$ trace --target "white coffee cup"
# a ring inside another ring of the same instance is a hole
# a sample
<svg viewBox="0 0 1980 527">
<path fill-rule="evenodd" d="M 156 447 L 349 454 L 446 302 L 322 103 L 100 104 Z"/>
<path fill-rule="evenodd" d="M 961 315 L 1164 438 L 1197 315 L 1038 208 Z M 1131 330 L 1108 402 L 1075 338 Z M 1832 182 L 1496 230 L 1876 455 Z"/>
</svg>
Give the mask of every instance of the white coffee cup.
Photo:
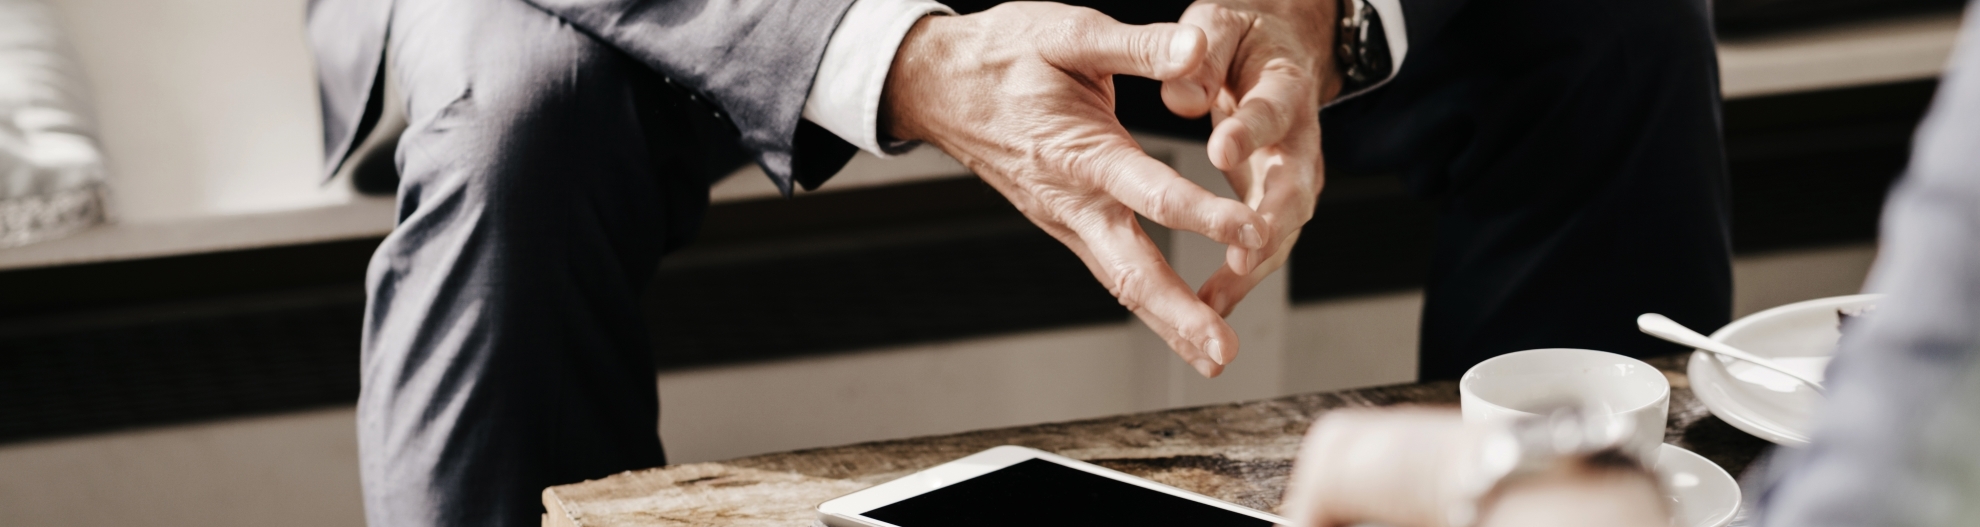
<svg viewBox="0 0 1980 527">
<path fill-rule="evenodd" d="M 1463 419 L 1469 423 L 1495 422 L 1536 415 L 1533 411 L 1560 404 L 1576 404 L 1606 412 L 1614 419 L 1632 424 L 1622 447 L 1647 465 L 1655 465 L 1664 435 L 1669 403 L 1670 383 L 1659 370 L 1637 359 L 1612 353 L 1579 349 L 1535 349 L 1505 354 L 1479 363 L 1465 373 L 1459 383 Z"/>
</svg>

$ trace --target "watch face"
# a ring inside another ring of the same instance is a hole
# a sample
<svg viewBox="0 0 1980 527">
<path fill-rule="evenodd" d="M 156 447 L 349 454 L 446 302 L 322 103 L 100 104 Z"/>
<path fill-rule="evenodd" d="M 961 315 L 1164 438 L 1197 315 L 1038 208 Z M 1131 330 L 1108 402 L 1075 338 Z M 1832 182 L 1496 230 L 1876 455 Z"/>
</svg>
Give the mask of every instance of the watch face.
<svg viewBox="0 0 1980 527">
<path fill-rule="evenodd" d="M 1564 402 L 1543 404 L 1528 410 L 1535 414 L 1507 421 L 1492 422 L 1491 429 L 1480 441 L 1468 468 L 1460 472 L 1459 488 L 1468 497 L 1446 511 L 1450 525 L 1470 525 L 1475 518 L 1477 501 L 1502 482 L 1517 476 L 1546 470 L 1562 462 L 1591 455 L 1602 457 L 1607 453 L 1617 454 L 1626 463 L 1639 463 L 1620 451 L 1635 430 L 1633 422 L 1603 408 L 1590 405 Z"/>
<path fill-rule="evenodd" d="M 1343 79 L 1343 93 L 1349 93 L 1367 88 L 1385 77 L 1392 70 L 1384 31 L 1380 23 L 1380 15 L 1371 4 L 1358 0 L 1342 0 L 1340 6 L 1339 27 L 1336 35 L 1337 47 L 1337 64 Z"/>
<path fill-rule="evenodd" d="M 1536 415 L 1516 420 L 1510 424 L 1510 431 L 1521 446 L 1521 451 L 1528 457 L 1555 458 L 1587 454 L 1622 446 L 1635 431 L 1631 420 L 1618 418 L 1615 413 L 1602 408 L 1593 408 L 1583 404 L 1558 404 L 1535 411 Z"/>
</svg>

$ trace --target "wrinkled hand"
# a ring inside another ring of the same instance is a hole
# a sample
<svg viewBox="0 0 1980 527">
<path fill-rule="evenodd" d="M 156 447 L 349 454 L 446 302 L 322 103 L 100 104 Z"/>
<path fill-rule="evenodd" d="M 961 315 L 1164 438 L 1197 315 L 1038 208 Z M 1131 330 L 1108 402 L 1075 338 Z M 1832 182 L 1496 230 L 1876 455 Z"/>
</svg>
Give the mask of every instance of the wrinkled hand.
<svg viewBox="0 0 1980 527">
<path fill-rule="evenodd" d="M 1232 246 L 1261 250 L 1280 235 L 1269 219 L 1238 201 L 1217 197 L 1144 153 L 1115 118 L 1115 73 L 1170 80 L 1199 69 L 1206 46 L 1200 30 L 1175 24 L 1125 26 L 1093 10 L 1054 3 L 1009 3 L 969 16 L 923 18 L 908 34 L 897 53 L 883 96 L 882 129 L 895 139 L 927 141 L 957 159 L 1008 198 L 1029 219 L 1073 250 L 1107 288 L 1203 375 L 1214 378 L 1238 351 L 1238 337 L 1218 312 L 1195 297 L 1137 223 L 1135 213 L 1173 229 L 1193 231 Z"/>
<path fill-rule="evenodd" d="M 1163 101 L 1177 115 L 1193 118 L 1209 113 L 1215 126 L 1208 145 L 1211 162 L 1224 172 L 1238 195 L 1270 221 L 1277 235 L 1260 248 L 1232 246 L 1226 255 L 1230 265 L 1214 274 L 1197 294 L 1221 314 L 1227 314 L 1264 278 L 1284 265 L 1302 227 L 1311 217 L 1324 181 L 1318 116 L 1321 105 L 1338 94 L 1341 84 L 1332 53 L 1336 23 L 1336 3 L 1331 0 L 1200 0 L 1185 12 L 1180 23 L 1202 29 L 1208 37 L 1209 53 L 1196 70 L 1163 83 Z"/>
<path fill-rule="evenodd" d="M 1464 424 L 1456 411 L 1424 408 L 1336 410 L 1321 418 L 1306 435 L 1280 510 L 1293 527 L 1342 527 L 1366 523 L 1397 527 L 1452 527 L 1450 511 L 1458 507 L 1473 507 L 1478 527 L 1573 527 L 1597 525 L 1616 527 L 1663 527 L 1671 524 L 1662 493 L 1643 470 L 1571 464 L 1505 481 L 1484 496 L 1473 496 L 1480 475 L 1474 471 L 1487 434 L 1485 427 Z"/>
</svg>

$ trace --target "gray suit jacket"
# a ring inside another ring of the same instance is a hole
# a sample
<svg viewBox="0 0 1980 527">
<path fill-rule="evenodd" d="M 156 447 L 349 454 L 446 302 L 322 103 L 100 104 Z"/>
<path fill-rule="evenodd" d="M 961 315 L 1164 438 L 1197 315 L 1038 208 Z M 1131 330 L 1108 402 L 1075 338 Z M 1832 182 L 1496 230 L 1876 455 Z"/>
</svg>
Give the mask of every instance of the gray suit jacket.
<svg viewBox="0 0 1980 527">
<path fill-rule="evenodd" d="M 740 143 L 788 194 L 793 182 L 812 189 L 838 170 L 857 149 L 800 117 L 827 42 L 853 0 L 488 0 L 526 2 L 569 23 L 655 70 L 688 98 L 734 126 Z M 334 174 L 380 116 L 383 58 L 393 0 L 309 0 L 308 36 L 316 52 L 327 162 L 324 173 Z"/>
</svg>

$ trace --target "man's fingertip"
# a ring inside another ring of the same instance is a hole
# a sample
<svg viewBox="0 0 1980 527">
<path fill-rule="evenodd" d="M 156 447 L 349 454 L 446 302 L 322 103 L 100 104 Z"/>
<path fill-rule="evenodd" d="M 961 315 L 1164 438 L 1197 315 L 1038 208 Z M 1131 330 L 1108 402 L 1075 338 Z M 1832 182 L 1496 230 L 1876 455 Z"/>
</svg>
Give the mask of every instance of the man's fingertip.
<svg viewBox="0 0 1980 527">
<path fill-rule="evenodd" d="M 1240 228 L 1240 241 L 1243 246 L 1249 249 L 1255 250 L 1264 248 L 1265 244 L 1265 240 L 1256 225 L 1257 224 L 1247 223 Z"/>
<path fill-rule="evenodd" d="M 1232 148 L 1228 134 L 1221 135 L 1213 131 L 1211 139 L 1206 146 L 1213 165 L 1220 170 L 1228 172 L 1236 167 L 1229 153 Z"/>
<path fill-rule="evenodd" d="M 1206 358 L 1199 358 L 1191 361 L 1192 366 L 1205 378 L 1215 378 L 1220 372 L 1219 366 Z"/>
<path fill-rule="evenodd" d="M 1190 73 L 1201 60 L 1201 54 L 1204 47 L 1205 37 L 1201 31 L 1193 27 L 1184 26 L 1173 32 L 1168 53 L 1168 67 L 1164 78 L 1172 78 Z"/>
<path fill-rule="evenodd" d="M 1178 116 L 1190 119 L 1200 118 L 1208 112 L 1209 104 L 1201 85 L 1189 80 L 1173 80 L 1163 83 L 1162 94 L 1164 101 L 1170 110 Z"/>
<path fill-rule="evenodd" d="M 1208 145 L 1213 154 L 1213 162 L 1219 169 L 1227 171 L 1234 169 L 1242 162 L 1245 155 L 1244 146 L 1246 132 L 1238 119 L 1227 119 L 1213 130 L 1212 137 Z"/>
</svg>

